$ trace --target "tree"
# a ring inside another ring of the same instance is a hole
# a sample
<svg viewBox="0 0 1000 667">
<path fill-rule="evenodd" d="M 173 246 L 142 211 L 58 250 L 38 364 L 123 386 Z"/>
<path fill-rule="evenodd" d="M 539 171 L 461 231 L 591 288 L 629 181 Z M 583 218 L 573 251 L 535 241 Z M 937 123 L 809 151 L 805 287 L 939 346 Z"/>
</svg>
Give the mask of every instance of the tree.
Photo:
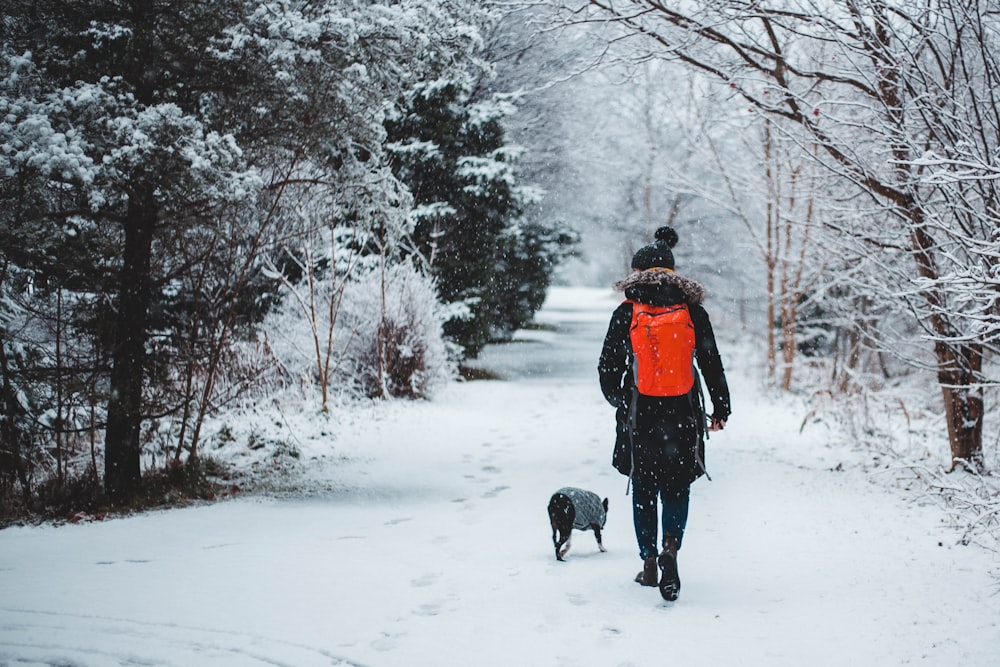
<svg viewBox="0 0 1000 667">
<path fill-rule="evenodd" d="M 579 240 L 579 234 L 561 222 L 528 218 L 515 221 L 500 236 L 500 250 L 488 305 L 490 314 L 491 340 L 509 340 L 514 333 L 525 326 L 542 306 L 556 268 L 574 253 Z"/>
<path fill-rule="evenodd" d="M 521 226 L 523 210 L 532 200 L 532 191 L 520 184 L 513 164 L 518 150 L 507 143 L 502 122 L 512 107 L 502 96 L 483 102 L 472 102 L 468 79 L 446 79 L 419 85 L 411 91 L 399 115 L 388 122 L 394 172 L 412 192 L 415 204 L 413 241 L 435 279 L 443 302 L 463 306 L 468 314 L 453 319 L 445 325 L 445 334 L 460 344 L 469 356 L 475 356 L 488 341 L 504 338 L 528 321 L 538 307 L 555 263 L 562 255 L 561 247 L 573 241 L 570 234 L 538 225 Z"/>
<path fill-rule="evenodd" d="M 97 244 L 106 254 L 77 257 L 110 273 L 96 286 L 98 293 L 115 293 L 105 433 L 105 482 L 109 497 L 122 502 L 134 496 L 139 483 L 140 436 L 150 309 L 156 290 L 152 269 L 158 231 L 169 226 L 188 227 L 213 207 L 234 199 L 248 182 L 233 138 L 215 132 L 205 118 L 189 113 L 201 103 L 201 91 L 213 75 L 203 68 L 203 48 L 239 7 L 235 2 L 179 7 L 171 3 L 39 3 L 16 3 L 8 17 L 7 62 L 38 82 L 34 97 L 14 100 L 15 118 L 6 128 L 16 150 L 7 151 L 8 173 L 41 200 L 39 206 L 17 206 L 6 220 L 6 232 L 29 239 L 49 226 L 62 230 L 52 244 L 73 243 L 73 227 L 95 228 L 107 236 Z M 39 256 L 38 248 L 21 244 L 25 254 Z M 48 35 L 44 44 L 34 52 L 40 32 Z"/>
<path fill-rule="evenodd" d="M 92 339 L 110 368 L 95 368 L 105 398 L 105 488 L 113 503 L 126 503 L 138 493 L 141 475 L 142 427 L 156 416 L 182 411 L 182 445 L 195 456 L 199 421 L 209 403 L 231 329 L 250 315 L 261 252 L 279 236 L 296 200 L 311 189 L 323 191 L 329 216 L 348 222 L 399 205 L 388 198 L 355 196 L 358 188 L 389 180 L 382 153 L 384 108 L 417 80 L 437 74 L 467 57 L 476 33 L 460 20 L 461 4 L 418 0 L 361 4 L 346 1 L 265 3 L 221 0 L 207 2 L 13 1 L 4 9 L 2 69 L 4 120 L 0 127 L 1 195 L 6 205 L 0 220 L 4 257 L 48 291 L 64 287 L 50 248 L 74 250 L 69 276 L 94 275 L 95 279 L 75 288 L 111 318 L 106 332 L 100 318 L 72 323 L 78 330 L 94 327 Z M 207 349 L 209 363 L 176 376 L 152 374 L 172 367 L 170 354 L 183 349 L 194 356 Z M 5 406 L 5 428 L 14 428 L 21 406 L 13 389 Z M 190 443 L 183 443 L 193 391 L 200 393 Z M 160 385 L 173 380 L 184 386 L 179 406 Z M 228 258 L 220 272 L 209 266 L 218 257 Z M 163 406 L 151 403 L 153 393 L 165 398 Z"/>
<path fill-rule="evenodd" d="M 996 320 L 996 300 L 988 297 L 995 287 L 986 279 L 995 269 L 994 180 L 968 180 L 953 189 L 928 180 L 924 156 L 936 155 L 981 167 L 992 164 L 1000 137 L 995 27 L 996 17 L 976 5 L 953 0 L 934 3 L 873 1 L 842 3 L 802 0 L 791 9 L 779 3 L 749 3 L 721 0 L 691 5 L 647 0 L 562 2 L 569 21 L 603 21 L 616 27 L 620 38 L 633 44 L 632 58 L 658 57 L 673 60 L 710 75 L 759 113 L 772 119 L 774 126 L 814 159 L 881 206 L 882 228 L 865 230 L 864 240 L 879 251 L 905 253 L 911 258 L 908 292 L 891 296 L 905 298 L 932 342 L 938 383 L 944 400 L 953 465 L 976 465 L 982 460 L 983 358 L 995 346 L 980 324 Z M 873 283 L 869 290 L 890 297 Z"/>
</svg>

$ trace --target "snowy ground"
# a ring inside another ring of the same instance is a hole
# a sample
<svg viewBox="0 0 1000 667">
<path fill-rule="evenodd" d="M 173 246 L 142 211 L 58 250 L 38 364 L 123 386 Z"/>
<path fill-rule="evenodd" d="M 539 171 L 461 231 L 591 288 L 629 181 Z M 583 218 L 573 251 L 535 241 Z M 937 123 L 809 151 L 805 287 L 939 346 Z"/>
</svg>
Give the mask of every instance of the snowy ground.
<svg viewBox="0 0 1000 667">
<path fill-rule="evenodd" d="M 615 296 L 601 290 L 555 290 L 539 319 L 555 329 L 526 333 L 518 343 L 489 349 L 480 363 L 501 372 L 507 380 L 457 383 L 432 402 L 391 404 L 376 423 L 357 418 L 333 439 L 302 433 L 304 486 L 324 492 L 270 499 L 250 498 L 91 524 L 4 529 L 0 534 L 0 665 L 290 665 L 489 665 L 505 666 L 712 665 L 996 665 L 1000 651 L 1000 596 L 989 572 L 998 566 L 991 553 L 959 545 L 934 508 L 922 507 L 869 482 L 845 453 L 798 429 L 804 417 L 781 400 L 760 395 L 744 358 L 723 348 L 734 396 L 734 414 L 728 429 L 709 440 L 708 465 L 714 479 L 694 485 L 688 533 L 680 556 L 681 598 L 671 604 L 631 581 L 639 566 L 624 479 L 609 467 L 614 414 L 597 391 L 595 361 Z M 545 509 L 549 494 L 562 485 L 585 486 L 611 499 L 603 555 L 589 533 L 576 532 L 567 562 L 555 561 Z M 329 450 L 323 459 L 314 453 L 318 442 Z"/>
</svg>

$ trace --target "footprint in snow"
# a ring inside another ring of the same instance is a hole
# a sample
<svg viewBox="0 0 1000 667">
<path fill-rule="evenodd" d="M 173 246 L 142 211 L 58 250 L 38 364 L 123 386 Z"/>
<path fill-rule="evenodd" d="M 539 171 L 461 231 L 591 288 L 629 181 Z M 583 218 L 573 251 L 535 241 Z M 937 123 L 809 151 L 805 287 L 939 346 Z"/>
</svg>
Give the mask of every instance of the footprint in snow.
<svg viewBox="0 0 1000 667">
<path fill-rule="evenodd" d="M 422 604 L 413 612 L 415 615 L 428 617 L 437 616 L 441 611 L 441 603 L 429 603 L 427 604 Z"/>
<path fill-rule="evenodd" d="M 416 587 L 425 587 L 430 586 L 437 582 L 441 575 L 438 573 L 426 573 L 410 581 L 411 586 Z"/>
<path fill-rule="evenodd" d="M 398 525 L 412 520 L 412 517 L 399 517 L 385 522 L 384 525 L 389 526 Z"/>
<path fill-rule="evenodd" d="M 393 650 L 398 647 L 400 643 L 400 639 L 405 633 L 392 634 L 383 632 L 381 637 L 372 642 L 371 645 L 374 649 L 381 652 Z"/>
<path fill-rule="evenodd" d="M 147 559 L 124 559 L 124 563 L 140 564 L 152 562 Z M 113 565 L 117 563 L 117 561 L 107 560 L 94 562 L 97 565 Z"/>
</svg>

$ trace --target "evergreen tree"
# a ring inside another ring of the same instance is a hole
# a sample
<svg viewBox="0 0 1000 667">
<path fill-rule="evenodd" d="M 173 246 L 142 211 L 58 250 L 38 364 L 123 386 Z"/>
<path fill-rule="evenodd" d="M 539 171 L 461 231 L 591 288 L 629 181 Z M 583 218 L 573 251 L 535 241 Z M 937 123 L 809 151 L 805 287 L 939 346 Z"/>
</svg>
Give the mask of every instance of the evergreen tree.
<svg viewBox="0 0 1000 667">
<path fill-rule="evenodd" d="M 507 340 L 519 329 L 529 322 L 544 302 L 554 272 L 558 265 L 574 252 L 580 237 L 573 229 L 561 224 L 546 224 L 539 220 L 521 219 L 507 228 L 501 238 L 501 252 L 494 278 L 494 285 L 488 301 L 490 308 L 491 338 L 495 340 Z"/>
<path fill-rule="evenodd" d="M 345 0 L 280 2 L 139 0 L 10 0 L 0 26 L 0 289 L 19 300 L 0 299 L 0 369 L 3 373 L 2 434 L 40 429 L 20 417 L 42 409 L 24 405 L 23 383 L 39 367 L 22 354 L 30 342 L 58 367 L 65 324 L 93 345 L 91 369 L 85 371 L 105 399 L 89 420 L 89 431 L 104 430 L 105 488 L 113 502 L 128 502 L 139 491 L 144 428 L 159 415 L 180 413 L 186 426 L 194 375 L 205 379 L 198 410 L 203 412 L 227 335 L 237 320 L 258 317 L 268 295 L 256 300 L 252 283 L 263 247 L 308 196 L 326 207 L 316 215 L 332 221 L 380 220 L 388 208 L 399 208 L 398 185 L 388 174 L 382 153 L 384 109 L 407 88 L 465 59 L 476 36 L 453 13 L 452 3 L 425 0 L 361 3 Z M 60 290 L 71 290 L 84 318 L 64 319 Z M 41 332 L 44 319 L 27 305 L 42 307 L 42 297 L 56 333 Z M 177 399 L 171 383 L 187 394 Z M 55 379 L 55 395 L 66 386 Z"/>
<path fill-rule="evenodd" d="M 105 433 L 105 483 L 109 498 L 124 502 L 136 494 L 140 478 L 140 452 L 152 314 L 160 289 L 155 268 L 164 259 L 156 252 L 167 231 L 180 235 L 229 202 L 253 194 L 232 136 L 220 135 L 207 112 L 206 91 L 218 88 L 218 77 L 204 53 L 243 7 L 237 0 L 182 4 L 163 2 L 41 2 L 12 4 L 5 26 L 5 99 L 9 111 L 4 129 L 6 172 L 35 203 L 29 207 L 18 197 L 3 220 L 4 234 L 18 242 L 8 246 L 49 290 L 74 289 L 95 294 L 99 303 L 112 303 L 102 345 L 108 352 Z M 17 82 L 23 75 L 35 84 L 27 91 Z M 48 252 L 39 240 L 57 249 Z"/>
<path fill-rule="evenodd" d="M 444 333 L 462 346 L 468 356 L 476 356 L 487 342 L 505 338 L 529 321 L 541 304 L 554 267 L 567 252 L 575 238 L 568 231 L 524 223 L 522 215 L 533 199 L 531 190 L 520 184 L 513 164 L 518 150 L 507 142 L 503 121 L 513 106 L 501 97 L 484 102 L 472 102 L 469 86 L 451 79 L 417 86 L 403 106 L 404 111 L 387 123 L 395 173 L 410 189 L 414 198 L 415 244 L 436 280 L 442 301 L 463 307 L 466 311 L 446 324 Z"/>
</svg>

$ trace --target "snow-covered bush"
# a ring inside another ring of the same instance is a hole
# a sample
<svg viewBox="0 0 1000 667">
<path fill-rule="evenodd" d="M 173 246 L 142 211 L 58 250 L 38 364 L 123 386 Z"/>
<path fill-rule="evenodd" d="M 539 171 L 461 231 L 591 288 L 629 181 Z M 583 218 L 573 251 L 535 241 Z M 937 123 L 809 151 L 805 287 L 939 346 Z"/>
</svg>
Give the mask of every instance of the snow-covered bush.
<svg viewBox="0 0 1000 667">
<path fill-rule="evenodd" d="M 442 327 L 447 316 L 446 310 L 438 301 L 433 280 L 408 261 L 385 266 L 359 269 L 340 285 L 330 279 L 314 282 L 312 298 L 318 309 L 336 313 L 328 319 L 310 317 L 310 310 L 302 307 L 304 300 L 289 298 L 266 320 L 264 328 L 283 373 L 308 396 L 318 389 L 323 374 L 328 373 L 327 382 L 331 388 L 338 388 L 346 398 L 365 397 L 393 397 L 426 398 L 456 374 L 455 353 L 444 340 Z M 332 319 L 332 336 L 328 327 Z"/>
<path fill-rule="evenodd" d="M 455 375 L 454 355 L 443 337 L 445 310 L 439 302 L 433 280 L 407 261 L 361 275 L 349 285 L 345 295 L 344 325 L 357 333 L 349 349 L 349 360 L 353 367 L 349 373 L 368 397 L 393 397 L 423 398 L 431 396 L 437 388 Z"/>
</svg>

